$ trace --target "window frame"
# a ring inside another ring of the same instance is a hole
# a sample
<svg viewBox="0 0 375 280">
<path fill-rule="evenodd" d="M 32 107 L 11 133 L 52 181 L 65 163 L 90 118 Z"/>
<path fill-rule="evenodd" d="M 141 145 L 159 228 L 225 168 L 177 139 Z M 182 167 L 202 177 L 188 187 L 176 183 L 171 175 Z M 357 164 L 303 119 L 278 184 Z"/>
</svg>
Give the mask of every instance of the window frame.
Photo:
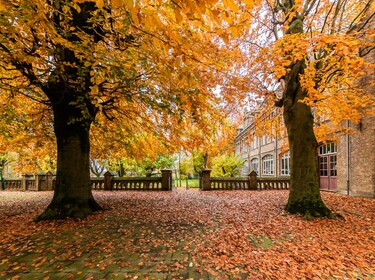
<svg viewBox="0 0 375 280">
<path fill-rule="evenodd" d="M 271 176 L 275 174 L 275 170 L 274 157 L 272 154 L 268 154 L 264 156 L 263 155 L 262 162 L 262 175 L 269 176 Z"/>
<path fill-rule="evenodd" d="M 259 173 L 259 159 L 257 158 L 252 158 L 250 162 L 250 166 L 252 171 L 255 171 L 258 175 Z M 253 169 L 255 162 L 257 167 L 256 170 L 254 167 Z"/>
<path fill-rule="evenodd" d="M 337 153 L 337 144 L 334 142 L 329 142 L 325 144 L 319 146 L 319 155 L 328 155 Z"/>
<path fill-rule="evenodd" d="M 285 153 L 284 153 L 280 160 L 280 176 L 290 176 L 290 153 L 289 151 Z"/>
</svg>

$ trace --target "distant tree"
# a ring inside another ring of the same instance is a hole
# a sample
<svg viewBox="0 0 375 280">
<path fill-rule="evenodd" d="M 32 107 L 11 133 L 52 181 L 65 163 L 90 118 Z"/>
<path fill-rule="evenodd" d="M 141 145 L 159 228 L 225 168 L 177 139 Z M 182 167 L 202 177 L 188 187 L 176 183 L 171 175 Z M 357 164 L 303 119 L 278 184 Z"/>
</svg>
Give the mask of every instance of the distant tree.
<svg viewBox="0 0 375 280">
<path fill-rule="evenodd" d="M 127 158 L 123 158 L 119 159 L 120 158 L 110 157 L 112 158 L 108 158 L 105 162 L 105 165 L 108 171 L 110 172 L 115 176 L 122 177 L 126 176 L 127 171 L 132 170 L 133 170 L 133 166 Z"/>
<path fill-rule="evenodd" d="M 162 155 L 158 155 L 155 161 L 149 158 L 145 158 L 138 162 L 137 167 L 139 170 L 140 175 L 145 175 L 143 176 L 149 177 L 153 175 L 157 170 L 158 172 L 162 169 L 170 169 L 174 166 L 173 165 L 176 160 L 176 156 L 168 157 L 170 156 Z"/>
<path fill-rule="evenodd" d="M 205 169 L 205 161 L 204 154 L 201 152 L 197 150 L 194 150 L 192 155 L 193 165 L 194 172 L 197 174 L 200 174 L 201 171 Z"/>
<path fill-rule="evenodd" d="M 90 159 L 90 170 L 96 177 L 100 177 L 102 176 L 105 169 L 105 163 L 104 161 L 91 158 Z"/>
<path fill-rule="evenodd" d="M 193 160 L 191 156 L 187 157 L 184 157 L 180 162 L 180 169 L 181 175 L 183 175 L 187 177 L 190 175 L 194 174 L 194 171 Z"/>
<path fill-rule="evenodd" d="M 245 162 L 245 160 L 240 158 L 237 156 L 233 154 L 229 155 L 224 155 L 218 156 L 212 159 L 212 176 L 223 177 L 234 177 L 240 174 L 241 169 L 243 166 Z"/>
</svg>

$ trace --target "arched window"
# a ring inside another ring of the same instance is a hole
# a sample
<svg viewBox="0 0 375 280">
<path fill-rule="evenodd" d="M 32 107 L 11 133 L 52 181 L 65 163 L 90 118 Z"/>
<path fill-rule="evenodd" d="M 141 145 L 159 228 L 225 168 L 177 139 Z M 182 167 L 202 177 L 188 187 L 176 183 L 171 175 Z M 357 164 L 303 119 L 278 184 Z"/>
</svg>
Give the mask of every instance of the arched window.
<svg viewBox="0 0 375 280">
<path fill-rule="evenodd" d="M 257 172 L 258 175 L 259 173 L 259 162 L 258 158 L 253 158 L 251 161 L 251 170 Z"/>
<path fill-rule="evenodd" d="M 290 155 L 289 151 L 282 156 L 280 164 L 280 175 L 285 176 L 289 176 L 290 174 Z"/>
<path fill-rule="evenodd" d="M 263 157 L 262 162 L 263 169 L 262 171 L 262 175 L 273 175 L 274 173 L 274 162 L 273 155 L 267 155 Z"/>
</svg>

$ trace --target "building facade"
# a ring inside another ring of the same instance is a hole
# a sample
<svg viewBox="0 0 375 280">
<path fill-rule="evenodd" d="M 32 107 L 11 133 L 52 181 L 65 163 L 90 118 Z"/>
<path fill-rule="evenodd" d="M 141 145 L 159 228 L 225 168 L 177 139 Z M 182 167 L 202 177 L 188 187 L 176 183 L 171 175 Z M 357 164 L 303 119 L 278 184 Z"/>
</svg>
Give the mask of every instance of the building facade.
<svg viewBox="0 0 375 280">
<path fill-rule="evenodd" d="M 342 135 L 338 137 L 338 141 L 324 143 L 318 147 L 318 159 L 320 182 L 320 190 L 331 191 L 356 196 L 375 197 L 375 116 L 370 115 L 363 118 L 360 125 L 354 127 L 359 133 L 354 135 Z M 238 129 L 238 133 L 234 140 L 235 154 L 246 161 L 241 171 L 241 175 L 246 176 L 252 171 L 256 171 L 259 177 L 290 177 L 290 159 L 289 152 L 282 151 L 283 142 L 288 139 L 272 138 L 265 136 L 259 137 L 255 136 L 255 124 L 253 120 L 254 116 L 248 112 L 243 123 Z"/>
<path fill-rule="evenodd" d="M 257 172 L 258 176 L 263 177 L 287 177 L 290 175 L 289 152 L 282 153 L 281 149 L 285 140 L 276 137 L 262 136 L 256 136 L 255 131 L 254 114 L 248 112 L 245 117 L 244 121 L 238 129 L 238 133 L 234 140 L 235 150 L 235 154 L 246 161 L 245 162 L 240 174 L 246 175 L 253 171 Z"/>
</svg>

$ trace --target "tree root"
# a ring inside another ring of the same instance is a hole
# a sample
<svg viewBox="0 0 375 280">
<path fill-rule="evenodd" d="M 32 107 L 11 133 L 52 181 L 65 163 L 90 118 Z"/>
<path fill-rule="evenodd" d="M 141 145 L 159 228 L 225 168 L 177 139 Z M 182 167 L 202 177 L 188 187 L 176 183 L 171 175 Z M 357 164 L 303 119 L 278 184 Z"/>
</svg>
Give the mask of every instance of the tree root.
<svg viewBox="0 0 375 280">
<path fill-rule="evenodd" d="M 60 220 L 68 218 L 82 219 L 91 214 L 97 211 L 102 210 L 102 207 L 93 199 L 89 199 L 85 202 L 65 203 L 61 202 L 59 203 L 52 201 L 51 203 L 43 213 L 34 220 L 36 222 L 47 220 Z"/>
<path fill-rule="evenodd" d="M 311 220 L 314 218 L 318 218 L 327 217 L 331 219 L 335 218 L 335 215 L 326 207 L 322 201 L 298 201 L 296 202 L 289 202 L 286 206 L 285 210 L 290 213 L 293 214 L 301 214 L 303 215 L 303 219 L 307 220 Z"/>
</svg>

